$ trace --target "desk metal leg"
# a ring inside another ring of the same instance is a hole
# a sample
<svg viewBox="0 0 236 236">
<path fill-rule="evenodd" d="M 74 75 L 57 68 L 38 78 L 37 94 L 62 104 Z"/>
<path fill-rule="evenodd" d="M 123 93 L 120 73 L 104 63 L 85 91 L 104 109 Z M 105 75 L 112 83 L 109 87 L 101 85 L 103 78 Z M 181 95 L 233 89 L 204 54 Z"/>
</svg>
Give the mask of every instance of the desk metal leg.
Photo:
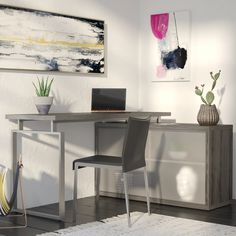
<svg viewBox="0 0 236 236">
<path fill-rule="evenodd" d="M 77 182 L 78 176 L 78 163 L 75 163 L 74 176 L 74 180 L 73 195 L 73 221 L 76 222 L 77 211 L 78 207 L 77 198 L 77 184 L 78 180 Z"/>
<path fill-rule="evenodd" d="M 101 172 L 100 168 L 95 168 L 95 191 L 96 201 L 100 200 L 99 199 L 100 189 L 100 172 Z"/>
<path fill-rule="evenodd" d="M 94 187 L 96 188 L 94 188 L 96 199 L 97 202 L 99 200 L 100 190 L 100 178 L 101 172 L 100 168 L 95 168 L 94 176 L 94 180 L 95 184 Z M 95 145 L 94 147 L 95 149 L 95 155 L 98 155 L 99 152 L 98 147 L 98 129 L 96 123 L 95 124 L 95 137 L 94 135 L 95 139 L 94 141 Z"/>
<path fill-rule="evenodd" d="M 65 152 L 64 143 L 65 145 L 64 137 L 64 133 L 62 132 L 60 132 L 59 139 L 59 215 L 62 221 L 65 217 Z"/>
<path fill-rule="evenodd" d="M 11 186 L 14 186 L 14 182 L 16 175 L 17 159 L 17 133 L 13 132 L 12 133 L 12 162 L 13 178 L 13 182 L 12 180 L 13 185 Z M 17 196 L 14 203 L 14 208 L 17 209 Z"/>
<path fill-rule="evenodd" d="M 65 158 L 64 137 L 64 133 L 62 132 L 54 132 L 38 131 L 26 130 L 28 131 L 22 130 L 15 130 L 13 131 L 12 132 L 12 144 L 13 166 L 13 179 L 15 178 L 16 172 L 16 167 L 18 151 L 18 135 L 37 134 L 41 134 L 50 135 L 58 137 L 59 143 L 58 141 L 59 153 L 59 215 L 50 214 L 31 210 L 27 210 L 27 214 L 42 217 L 51 219 L 64 221 L 65 219 Z M 16 210 L 21 212 L 22 211 L 17 209 L 17 201 L 16 201 L 14 206 Z"/>
<path fill-rule="evenodd" d="M 18 159 L 17 155 L 18 155 L 17 136 L 17 133 L 13 132 L 12 133 L 12 162 L 13 178 L 13 182 L 12 180 L 13 185 L 11 186 L 14 186 L 14 182 L 16 175 L 17 163 Z M 24 127 L 23 121 L 18 121 L 18 130 L 23 130 L 23 125 Z M 17 199 L 16 197 L 14 204 L 14 208 L 17 209 Z"/>
</svg>

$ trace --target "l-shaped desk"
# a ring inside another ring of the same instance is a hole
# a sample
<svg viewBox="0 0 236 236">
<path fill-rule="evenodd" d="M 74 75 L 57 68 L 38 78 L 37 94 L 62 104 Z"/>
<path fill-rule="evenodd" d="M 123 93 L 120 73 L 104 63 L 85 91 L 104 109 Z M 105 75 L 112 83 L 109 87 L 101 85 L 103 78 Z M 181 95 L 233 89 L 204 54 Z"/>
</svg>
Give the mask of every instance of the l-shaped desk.
<svg viewBox="0 0 236 236">
<path fill-rule="evenodd" d="M 65 147 L 64 149 L 65 143 L 64 132 L 58 131 L 57 126 L 58 123 L 79 122 L 117 121 L 128 119 L 129 116 L 138 117 L 146 117 L 150 116 L 156 119 L 157 123 L 162 116 L 169 116 L 172 114 L 169 112 L 83 112 L 81 113 L 58 113 L 45 115 L 33 114 L 7 114 L 6 119 L 17 123 L 17 129 L 12 131 L 12 144 L 13 166 L 13 178 L 16 174 L 16 164 L 18 159 L 18 155 L 17 148 L 18 144 L 17 140 L 18 135 L 29 134 L 45 134 L 55 136 L 57 137 L 59 141 L 58 145 L 59 155 L 59 215 L 55 215 L 31 210 L 27 210 L 27 214 L 32 215 L 53 219 L 60 220 L 64 221 L 65 217 Z M 24 123 L 29 121 L 38 122 L 47 121 L 45 122 L 50 122 L 50 128 L 48 131 L 30 130 L 24 130 Z M 15 209 L 17 209 L 17 201 L 15 204 Z"/>
</svg>

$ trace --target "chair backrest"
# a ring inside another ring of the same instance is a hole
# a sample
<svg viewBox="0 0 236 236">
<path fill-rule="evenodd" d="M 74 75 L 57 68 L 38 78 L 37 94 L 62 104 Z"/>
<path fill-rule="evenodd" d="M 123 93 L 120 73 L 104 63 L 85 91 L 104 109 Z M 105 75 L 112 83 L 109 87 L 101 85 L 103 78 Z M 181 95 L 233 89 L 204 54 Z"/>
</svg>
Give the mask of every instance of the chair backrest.
<svg viewBox="0 0 236 236">
<path fill-rule="evenodd" d="M 128 122 L 128 126 L 124 142 L 122 157 L 123 163 L 123 172 L 127 172 L 130 171 L 146 166 L 145 159 L 145 150 L 148 133 L 149 130 L 150 118 L 144 119 L 129 117 Z"/>
</svg>

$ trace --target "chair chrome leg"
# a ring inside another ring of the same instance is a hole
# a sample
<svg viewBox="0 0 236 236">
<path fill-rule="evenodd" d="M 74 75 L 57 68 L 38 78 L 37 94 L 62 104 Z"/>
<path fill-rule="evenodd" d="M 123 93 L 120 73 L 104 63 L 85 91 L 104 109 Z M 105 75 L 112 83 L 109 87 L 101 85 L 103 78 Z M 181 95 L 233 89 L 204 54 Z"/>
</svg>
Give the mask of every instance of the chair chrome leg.
<svg viewBox="0 0 236 236">
<path fill-rule="evenodd" d="M 128 194 L 127 179 L 127 174 L 125 173 L 123 173 L 124 188 L 125 196 L 126 208 L 127 212 L 128 226 L 129 227 L 131 227 L 130 215 L 129 208 L 129 203 Z"/>
<path fill-rule="evenodd" d="M 77 210 L 77 206 L 78 208 L 77 203 L 77 181 L 78 169 L 78 165 L 76 162 L 74 172 L 74 185 L 73 200 L 73 221 L 76 222 Z"/>
<path fill-rule="evenodd" d="M 99 199 L 100 187 L 100 172 L 101 172 L 100 168 L 95 168 L 95 189 L 96 203 Z"/>
<path fill-rule="evenodd" d="M 145 187 L 146 191 L 147 205 L 148 213 L 150 216 L 150 205 L 149 192 L 148 179 L 146 167 L 144 167 L 144 175 Z"/>
</svg>

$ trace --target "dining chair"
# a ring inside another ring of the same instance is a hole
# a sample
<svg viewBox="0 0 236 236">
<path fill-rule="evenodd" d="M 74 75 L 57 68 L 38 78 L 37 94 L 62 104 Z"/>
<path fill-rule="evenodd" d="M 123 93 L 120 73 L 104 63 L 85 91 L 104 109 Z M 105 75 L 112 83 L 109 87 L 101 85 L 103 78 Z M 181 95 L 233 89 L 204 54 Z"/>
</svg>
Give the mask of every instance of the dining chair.
<svg viewBox="0 0 236 236">
<path fill-rule="evenodd" d="M 98 169 L 105 168 L 111 168 L 115 170 L 120 170 L 122 173 L 122 180 L 124 184 L 124 188 L 126 207 L 128 223 L 129 228 L 131 226 L 129 206 L 128 192 L 127 179 L 127 173 L 143 167 L 144 175 L 144 179 L 146 192 L 147 206 L 148 213 L 150 216 L 150 207 L 149 192 L 147 172 L 146 168 L 145 155 L 145 150 L 146 144 L 149 128 L 150 121 L 150 117 L 144 119 L 132 117 L 128 117 L 128 123 L 126 133 L 123 145 L 122 155 L 120 156 L 96 155 L 83 158 L 77 159 L 73 161 L 74 179 L 74 196 L 73 207 L 74 205 L 73 214 L 74 220 L 76 220 L 77 210 L 77 179 L 78 169 L 85 167 L 93 167 Z"/>
</svg>

